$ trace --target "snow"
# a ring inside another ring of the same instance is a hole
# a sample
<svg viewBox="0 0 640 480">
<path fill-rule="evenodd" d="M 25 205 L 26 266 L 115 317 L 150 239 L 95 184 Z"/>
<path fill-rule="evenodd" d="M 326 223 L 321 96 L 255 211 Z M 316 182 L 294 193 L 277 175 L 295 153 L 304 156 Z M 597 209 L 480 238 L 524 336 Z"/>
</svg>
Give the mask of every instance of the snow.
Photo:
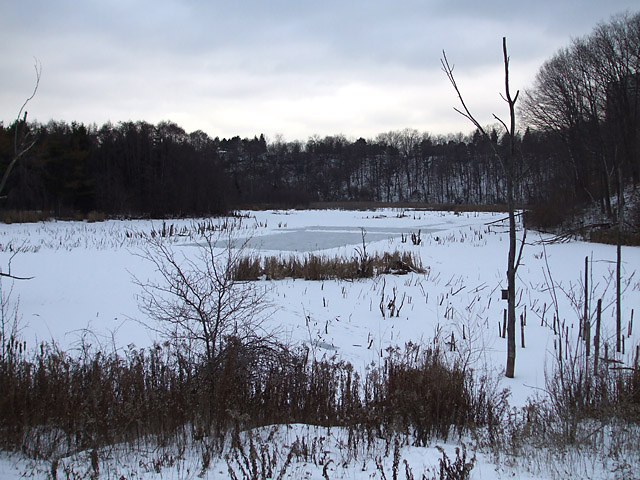
<svg viewBox="0 0 640 480">
<path fill-rule="evenodd" d="M 506 303 L 501 298 L 501 289 L 506 288 L 506 266 L 508 238 L 504 213 L 463 213 L 384 209 L 367 211 L 311 210 L 250 211 L 233 220 L 244 236 L 251 236 L 250 247 L 262 255 L 304 255 L 310 252 L 351 257 L 361 245 L 364 231 L 367 253 L 408 250 L 421 258 L 426 274 L 386 275 L 367 280 L 315 282 L 291 279 L 258 282 L 266 291 L 276 310 L 268 321 L 289 341 L 306 343 L 316 357 L 336 357 L 352 362 L 357 369 L 382 362 L 387 347 L 454 336 L 457 356 L 478 371 L 492 373 L 500 378 L 501 386 L 511 390 L 510 405 L 517 407 L 525 405 L 528 398 L 544 389 L 545 371 L 552 367 L 554 348 L 553 316 L 557 313 L 575 346 L 582 307 L 585 256 L 588 260 L 592 312 L 598 298 L 603 298 L 603 338 L 610 346 L 615 344 L 615 247 L 576 241 L 544 244 L 552 237 L 528 231 L 518 276 L 517 316 L 526 314 L 525 349 L 520 346 L 520 325 L 517 329 L 516 377 L 508 380 L 501 375 L 506 358 L 506 341 L 498 336 Z M 163 221 L 112 220 L 100 223 L 54 221 L 30 224 L 0 225 L 0 265 L 5 272 L 34 278 L 30 280 L 2 281 L 3 293 L 13 287 L 11 299 L 18 302 L 23 337 L 32 348 L 42 341 L 54 341 L 63 349 L 72 349 L 81 340 L 111 348 L 150 346 L 160 339 L 146 327 L 137 306 L 138 287 L 132 282 L 134 276 L 142 280 L 155 278 L 154 266 L 141 255 L 144 241 L 139 233 L 160 232 Z M 622 318 L 626 354 L 615 354 L 624 363 L 632 363 L 639 340 L 638 327 L 627 333 L 632 309 L 640 306 L 640 283 L 635 271 L 640 262 L 640 247 L 622 248 L 624 292 Z M 330 478 L 379 478 L 373 457 L 343 466 L 338 460 L 341 430 L 333 428 L 327 448 L 333 452 Z M 168 237 L 174 248 L 192 256 L 199 240 L 193 225 L 213 220 L 165 220 L 164 227 L 181 233 Z M 472 478 L 547 478 L 533 467 L 538 476 L 530 476 L 526 468 L 510 469 L 479 453 Z M 434 469 L 441 454 L 434 446 L 428 448 L 402 447 L 402 453 L 418 479 L 428 468 Z M 0 478 L 15 478 L 28 467 L 26 459 L 0 456 Z M 316 427 L 292 426 L 277 429 L 285 445 L 295 435 L 318 439 L 321 433 L 307 430 Z M 322 467 L 300 463 L 291 468 L 290 478 L 322 478 Z M 398 303 L 405 298 L 398 316 L 382 315 L 380 306 L 395 294 Z M 226 478 L 228 470 L 223 460 L 206 471 L 205 478 Z M 422 245 L 401 242 L 401 236 L 421 231 Z M 184 478 L 178 468 L 163 470 L 162 478 Z M 382 459 L 389 479 L 392 456 Z M 443 445 L 450 458 L 455 458 L 454 445 Z M 134 478 L 156 478 L 141 471 Z"/>
</svg>

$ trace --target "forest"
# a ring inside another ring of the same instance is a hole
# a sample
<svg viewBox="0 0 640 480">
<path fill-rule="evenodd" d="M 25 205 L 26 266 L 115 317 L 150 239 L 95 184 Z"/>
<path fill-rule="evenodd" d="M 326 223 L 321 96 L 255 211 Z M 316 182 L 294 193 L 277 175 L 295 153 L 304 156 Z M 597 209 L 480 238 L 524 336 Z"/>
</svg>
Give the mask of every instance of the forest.
<svg viewBox="0 0 640 480">
<path fill-rule="evenodd" d="M 9 177 L 2 210 L 31 210 L 62 218 L 97 212 L 109 216 L 157 217 L 220 214 L 241 206 L 305 206 L 312 202 L 351 201 L 491 205 L 504 203 L 504 174 L 495 155 L 507 148 L 507 136 L 499 122 L 488 126 L 489 137 L 476 133 L 436 135 L 410 128 L 382 133 L 371 139 L 353 139 L 343 134 L 290 141 L 257 135 L 253 138 L 213 138 L 202 130 L 189 133 L 169 120 L 154 125 L 141 120 L 98 125 L 50 120 L 47 124 L 29 123 L 25 117 L 8 125 L 0 124 L 0 169 L 5 170 L 22 141 L 36 140 Z M 539 208 L 541 223 L 554 224 L 586 204 L 597 205 L 609 219 L 616 221 L 612 201 L 622 185 L 637 185 L 640 175 L 640 14 L 626 14 L 596 27 L 589 36 L 574 40 L 542 65 L 532 86 L 522 94 L 519 104 L 515 167 L 515 200 L 519 205 Z"/>
</svg>

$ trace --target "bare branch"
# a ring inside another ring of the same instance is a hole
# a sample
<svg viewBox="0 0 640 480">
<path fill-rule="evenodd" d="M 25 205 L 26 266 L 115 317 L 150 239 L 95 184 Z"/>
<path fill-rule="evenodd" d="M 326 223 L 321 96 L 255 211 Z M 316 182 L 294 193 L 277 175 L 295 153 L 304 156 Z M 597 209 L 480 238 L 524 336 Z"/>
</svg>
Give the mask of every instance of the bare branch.
<svg viewBox="0 0 640 480">
<path fill-rule="evenodd" d="M 272 312 L 271 305 L 266 301 L 267 290 L 254 283 L 238 280 L 236 275 L 238 267 L 245 258 L 248 239 L 240 239 L 236 233 L 220 231 L 214 234 L 207 233 L 197 248 L 188 251 L 178 252 L 159 237 L 149 237 L 147 245 L 139 255 L 153 263 L 160 276 L 159 280 L 140 280 L 134 277 L 134 281 L 142 290 L 139 299 L 139 309 L 152 320 L 150 327 L 181 348 L 186 348 L 210 368 L 212 373 L 216 370 L 230 343 L 250 350 L 276 344 L 270 342 L 276 332 L 267 332 L 263 325 Z"/>
<path fill-rule="evenodd" d="M 517 271 L 519 266 L 520 266 L 523 250 L 525 243 L 526 238 L 527 230 L 528 229 L 524 228 L 523 235 L 516 263 L 514 269 L 516 273 Z"/>
<path fill-rule="evenodd" d="M 504 128 L 507 135 L 509 135 L 509 129 L 506 124 L 501 118 L 494 114 L 493 115 L 494 119 L 498 121 Z"/>
<path fill-rule="evenodd" d="M 479 130 L 482 135 L 489 143 L 495 156 L 504 170 L 506 167 L 502 158 L 493 142 L 483 127 L 471 113 L 465 102 L 461 92 L 453 75 L 453 67 L 449 63 L 444 50 L 443 51 L 443 57 L 441 60 L 442 68 L 454 89 L 463 108 L 463 111 L 455 107 L 454 110 L 469 120 Z M 494 115 L 495 118 L 503 123 L 499 118 Z"/>
<path fill-rule="evenodd" d="M 20 127 L 26 127 L 27 113 L 25 109 L 27 105 L 36 95 L 40 81 L 42 68 L 40 63 L 36 58 L 34 67 L 36 74 L 36 82 L 32 93 L 25 101 L 22 105 L 17 115 L 14 127 L 14 154 L 0 181 L 0 193 L 4 190 L 8 177 L 18 160 L 25 154 L 35 145 L 36 141 L 35 139 L 28 140 L 28 135 L 24 138 L 20 138 Z"/>
<path fill-rule="evenodd" d="M 4 277 L 16 280 L 30 280 L 34 278 L 35 277 L 21 277 L 13 275 L 9 273 L 0 272 L 0 277 Z"/>
<path fill-rule="evenodd" d="M 457 94 L 464 111 L 464 113 L 458 109 L 454 108 L 457 112 L 464 116 L 472 122 L 485 137 L 489 137 L 481 125 L 470 112 L 466 104 L 459 88 L 453 74 L 453 66 L 450 65 L 445 52 L 443 49 L 443 56 L 441 60 L 442 68 Z"/>
</svg>

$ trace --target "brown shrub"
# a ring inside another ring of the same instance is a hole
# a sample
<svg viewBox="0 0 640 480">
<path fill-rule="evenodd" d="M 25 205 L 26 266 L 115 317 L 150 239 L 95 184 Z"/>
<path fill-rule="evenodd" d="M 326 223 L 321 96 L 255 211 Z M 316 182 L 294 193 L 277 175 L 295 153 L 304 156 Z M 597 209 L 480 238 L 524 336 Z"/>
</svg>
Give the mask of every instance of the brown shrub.
<svg viewBox="0 0 640 480">
<path fill-rule="evenodd" d="M 337 279 L 348 280 L 371 277 L 383 274 L 405 274 L 411 272 L 424 273 L 421 261 L 410 253 L 396 251 L 392 253 L 386 252 L 382 255 L 363 258 L 354 257 L 350 258 L 336 256 L 332 257 L 321 255 L 311 254 L 300 260 L 297 256 L 281 257 L 270 256 L 260 259 L 254 257 L 242 259 L 234 272 L 234 278 L 241 281 L 255 280 L 263 276 L 268 280 L 280 280 L 286 278 L 299 278 L 307 280 L 324 280 Z"/>
<path fill-rule="evenodd" d="M 33 223 L 47 220 L 51 217 L 49 212 L 25 210 L 4 210 L 0 212 L 0 222 L 8 224 L 17 223 Z"/>
<path fill-rule="evenodd" d="M 187 432 L 224 439 L 226 432 L 270 424 L 297 423 L 346 426 L 361 432 L 375 432 L 388 438 L 398 431 L 415 434 L 416 442 L 423 444 L 434 436 L 447 437 L 452 430 L 461 431 L 477 417 L 478 402 L 474 402 L 468 373 L 447 365 L 438 350 L 408 345 L 405 351 L 391 349 L 383 367 L 370 369 L 364 381 L 349 363 L 330 360 L 308 360 L 308 349 L 293 351 L 275 346 L 256 349 L 229 338 L 216 369 L 196 363 L 188 354 L 167 344 L 144 350 L 129 349 L 123 354 L 116 352 L 109 354 L 85 348 L 75 357 L 43 343 L 36 354 L 28 355 L 22 345 L 12 341 L 10 353 L 0 363 L 0 447 L 9 450 L 19 449 L 33 457 L 53 458 L 61 452 L 95 448 L 120 442 L 130 442 L 153 435 L 163 442 Z"/>
</svg>

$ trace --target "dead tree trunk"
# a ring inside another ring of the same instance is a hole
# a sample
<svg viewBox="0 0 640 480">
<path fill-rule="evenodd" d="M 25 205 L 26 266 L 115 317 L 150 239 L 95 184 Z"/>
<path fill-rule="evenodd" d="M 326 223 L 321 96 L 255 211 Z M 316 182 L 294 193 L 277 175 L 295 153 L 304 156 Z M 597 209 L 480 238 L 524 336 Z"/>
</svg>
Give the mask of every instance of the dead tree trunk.
<svg viewBox="0 0 640 480">
<path fill-rule="evenodd" d="M 34 88 L 32 93 L 23 103 L 18 113 L 14 126 L 14 152 L 7 166 L 0 179 L 0 200 L 7 197 L 2 195 L 8 180 L 10 174 L 16 163 L 36 144 L 36 139 L 32 136 L 27 124 L 27 113 L 25 109 L 28 104 L 35 96 L 39 86 L 41 74 L 41 66 L 37 59 L 34 66 L 36 74 L 36 79 Z M 11 260 L 9 260 L 8 272 L 4 272 L 0 267 L 0 277 L 8 277 L 17 280 L 26 280 L 33 277 L 20 277 L 11 274 Z"/>
<path fill-rule="evenodd" d="M 510 378 L 514 378 L 516 351 L 516 342 L 515 338 L 516 322 L 515 301 L 516 297 L 515 290 L 517 265 L 516 258 L 516 241 L 517 243 L 514 197 L 514 184 L 515 136 L 515 104 L 519 92 L 517 92 L 515 98 L 511 98 L 509 80 L 509 59 L 507 50 L 506 37 L 503 37 L 503 55 L 505 71 L 505 98 L 509 107 L 510 123 L 508 128 L 503 124 L 508 133 L 509 141 L 509 149 L 507 157 L 503 163 L 503 167 L 505 171 L 507 191 L 506 193 L 509 218 L 509 247 L 507 272 L 509 295 L 508 303 L 507 348 L 507 362 L 505 375 Z"/>
<path fill-rule="evenodd" d="M 505 373 L 508 378 L 513 378 L 515 373 L 516 345 L 516 313 L 515 309 L 516 299 L 516 275 L 524 244 L 524 237 L 518 254 L 517 252 L 517 239 L 514 192 L 515 172 L 514 163 L 516 151 L 515 146 L 516 123 L 515 114 L 515 105 L 518 97 L 519 91 L 512 97 L 510 92 L 509 75 L 509 59 L 507 48 L 506 37 L 503 37 L 503 53 L 505 73 L 505 92 L 503 99 L 507 102 L 509 109 L 509 125 L 494 114 L 494 119 L 501 123 L 509 140 L 509 148 L 506 154 L 501 154 L 485 130 L 468 109 L 453 75 L 453 67 L 449 63 L 444 50 L 441 62 L 444 71 L 455 90 L 462 106 L 462 110 L 453 108 L 459 113 L 471 121 L 478 130 L 489 142 L 493 149 L 494 156 L 502 167 L 506 180 L 506 194 L 509 228 L 509 247 L 507 267 L 508 312 L 507 317 L 507 359 Z"/>
<path fill-rule="evenodd" d="M 619 188 L 618 195 L 618 221 L 616 249 L 616 350 L 619 354 L 621 351 L 621 270 L 621 265 L 622 261 L 621 256 L 622 237 L 624 206 L 624 190 L 622 173 L 620 165 L 618 167 L 618 184 Z"/>
<path fill-rule="evenodd" d="M 39 85 L 41 73 L 41 66 L 37 60 L 34 67 L 36 72 L 36 82 L 32 94 L 25 100 L 18 113 L 14 126 L 14 153 L 9 163 L 0 180 L 0 196 L 5 187 L 10 173 L 17 162 L 23 156 L 35 145 L 35 138 L 31 138 L 28 131 L 26 106 L 36 95 Z"/>
</svg>

